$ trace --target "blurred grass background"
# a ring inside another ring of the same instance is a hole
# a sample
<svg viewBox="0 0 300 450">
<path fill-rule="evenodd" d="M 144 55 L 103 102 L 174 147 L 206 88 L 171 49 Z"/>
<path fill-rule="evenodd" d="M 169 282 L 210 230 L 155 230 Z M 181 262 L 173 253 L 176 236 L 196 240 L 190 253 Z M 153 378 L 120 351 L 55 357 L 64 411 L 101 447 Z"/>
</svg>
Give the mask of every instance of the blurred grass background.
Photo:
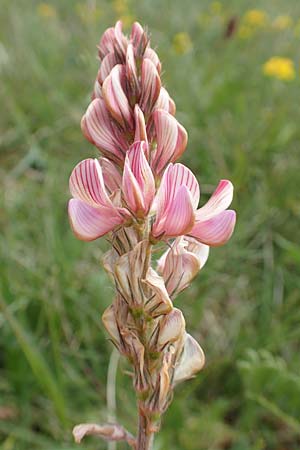
<svg viewBox="0 0 300 450">
<path fill-rule="evenodd" d="M 237 231 L 226 247 L 212 250 L 208 263 L 195 282 L 177 301 L 186 316 L 189 331 L 201 342 L 207 357 L 206 369 L 195 379 L 179 387 L 156 442 L 155 450 L 264 450 L 291 450 L 300 448 L 300 279 L 299 274 L 300 252 L 300 126 L 299 94 L 300 84 L 300 3 L 295 0 L 228 1 L 168 0 L 62 1 L 0 0 L 0 91 L 2 111 L 0 121 L 1 230 L 0 319 L 0 444 L 2 450 L 70 450 L 75 448 L 70 431 L 77 422 L 106 420 L 106 372 L 112 348 L 102 327 L 99 317 L 114 295 L 112 286 L 99 265 L 106 242 L 82 243 L 73 237 L 67 221 L 68 178 L 75 162 L 98 153 L 81 135 L 79 121 L 88 104 L 93 82 L 97 72 L 96 45 L 103 31 L 121 17 L 127 27 L 136 19 L 148 26 L 163 63 L 165 84 L 177 104 L 178 118 L 189 131 L 189 147 L 182 160 L 196 172 L 201 184 L 204 200 L 222 178 L 230 178 L 235 186 L 234 206 L 238 213 Z M 134 432 L 135 408 L 130 379 L 122 373 L 125 368 L 122 361 L 118 375 L 118 419 Z M 83 449 L 106 449 L 106 443 L 90 438 L 81 445 Z M 266 64 L 273 56 L 288 58 L 271 69 Z"/>
</svg>

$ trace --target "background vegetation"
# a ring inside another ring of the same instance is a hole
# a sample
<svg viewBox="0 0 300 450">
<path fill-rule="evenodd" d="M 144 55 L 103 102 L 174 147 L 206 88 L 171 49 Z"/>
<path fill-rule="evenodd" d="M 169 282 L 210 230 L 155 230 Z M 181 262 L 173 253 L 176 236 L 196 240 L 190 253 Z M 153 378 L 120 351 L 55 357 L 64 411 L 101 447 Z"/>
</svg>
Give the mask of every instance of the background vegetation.
<svg viewBox="0 0 300 450">
<path fill-rule="evenodd" d="M 300 84 L 300 3 L 295 0 L 252 1 L 230 0 L 219 2 L 192 0 L 123 0 L 110 1 L 49 0 L 48 4 L 29 0 L 0 0 L 0 91 L 2 111 L 0 121 L 1 232 L 0 317 L 0 444 L 2 450 L 70 450 L 76 448 L 71 435 L 72 425 L 82 421 L 103 421 L 107 415 L 105 396 L 107 367 L 112 349 L 100 321 L 101 314 L 112 298 L 113 290 L 99 263 L 106 242 L 82 243 L 73 237 L 67 221 L 68 176 L 78 160 L 97 154 L 81 134 L 79 123 L 87 104 L 97 69 L 96 45 L 102 32 L 121 16 L 127 26 L 135 19 L 148 26 L 163 63 L 165 84 L 177 103 L 178 117 L 189 132 L 189 147 L 182 161 L 190 165 L 200 179 L 204 201 L 220 178 L 230 178 L 235 186 L 235 207 L 239 215 L 235 235 L 226 247 L 212 250 L 208 263 L 195 282 L 177 301 L 185 312 L 189 331 L 201 342 L 207 357 L 206 369 L 195 379 L 179 387 L 156 442 L 155 450 L 264 450 L 299 450 L 300 442 L 300 293 L 300 226 L 300 126 L 299 94 Z M 122 361 L 118 375 L 118 418 L 133 431 L 135 426 L 135 407 L 130 380 L 123 372 L 126 368 Z M 106 449 L 106 444 L 87 438 L 81 449 Z M 274 56 L 288 59 L 273 62 L 265 64 Z"/>
</svg>

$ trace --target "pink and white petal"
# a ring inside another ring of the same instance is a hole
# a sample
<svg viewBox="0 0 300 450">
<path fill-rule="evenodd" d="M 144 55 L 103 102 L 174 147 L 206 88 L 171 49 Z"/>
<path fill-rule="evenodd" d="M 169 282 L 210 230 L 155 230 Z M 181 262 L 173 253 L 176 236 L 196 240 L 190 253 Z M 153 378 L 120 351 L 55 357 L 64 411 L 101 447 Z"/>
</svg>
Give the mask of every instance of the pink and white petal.
<svg viewBox="0 0 300 450">
<path fill-rule="evenodd" d="M 117 63 L 116 57 L 114 53 L 108 53 L 104 58 L 101 63 L 100 68 L 98 72 L 98 80 L 101 85 L 102 85 L 104 81 L 110 73 L 112 69 Z"/>
<path fill-rule="evenodd" d="M 175 149 L 174 154 L 172 158 L 172 162 L 176 161 L 182 155 L 186 148 L 188 139 L 187 131 L 185 129 L 181 124 L 177 123 L 178 129 L 178 136 Z"/>
<path fill-rule="evenodd" d="M 146 48 L 148 44 L 149 40 L 146 33 L 143 28 L 138 22 L 134 22 L 132 26 L 130 37 L 130 41 L 131 41 L 134 47 L 136 56 L 139 57 L 143 56 Z"/>
<path fill-rule="evenodd" d="M 123 88 L 123 83 L 124 85 L 126 77 L 125 70 L 125 66 L 119 64 L 114 66 L 109 75 L 104 81 L 102 88 L 102 93 L 106 106 L 111 114 L 115 119 L 118 122 L 125 128 L 129 127 L 131 130 L 133 127 L 133 121 L 131 108 L 128 100 Z"/>
<path fill-rule="evenodd" d="M 73 197 L 88 203 L 90 205 L 96 207 L 100 205 L 108 207 L 112 205 L 105 188 L 101 167 L 97 159 L 86 159 L 77 164 L 75 168 L 74 168 L 70 177 L 69 184 L 70 191 Z"/>
<path fill-rule="evenodd" d="M 159 218 L 163 216 L 170 203 L 172 202 L 177 191 L 181 186 L 185 186 L 190 193 L 192 205 L 195 210 L 198 205 L 200 196 L 200 191 L 198 182 L 196 178 L 192 172 L 187 167 L 180 163 L 175 164 L 169 164 L 163 175 L 156 199 L 157 217 Z"/>
<path fill-rule="evenodd" d="M 115 52 L 118 54 L 119 58 L 125 57 L 128 41 L 122 31 L 122 27 L 123 25 L 121 20 L 117 21 L 114 29 L 115 35 Z"/>
<path fill-rule="evenodd" d="M 147 47 L 144 54 L 144 58 L 147 58 L 151 60 L 155 66 L 159 74 L 161 71 L 161 63 L 157 54 L 151 47 Z"/>
<path fill-rule="evenodd" d="M 123 218 L 112 209 L 104 207 L 95 208 L 79 199 L 72 199 L 69 201 L 68 210 L 69 218 L 72 229 L 77 238 L 86 241 L 92 241 L 104 235 L 114 229 L 115 227 L 123 222 Z"/>
<path fill-rule="evenodd" d="M 186 234 L 191 230 L 194 224 L 194 209 L 192 203 L 190 194 L 186 186 L 181 186 L 177 191 L 175 196 L 168 206 L 167 210 L 162 218 L 158 218 L 157 217 L 152 229 L 152 233 L 154 237 L 166 236 L 169 237 L 174 237 Z"/>
<path fill-rule="evenodd" d="M 144 114 L 150 114 L 159 96 L 161 86 L 161 82 L 160 77 L 156 68 L 152 61 L 148 58 L 144 58 L 142 63 L 141 74 L 141 96 L 139 102 L 141 108 Z"/>
<path fill-rule="evenodd" d="M 156 136 L 157 146 L 152 163 L 152 166 L 155 172 L 159 174 L 163 171 L 167 164 L 170 163 L 174 155 L 174 150 L 175 150 L 178 137 L 178 128 L 176 119 L 171 115 L 167 112 L 161 109 L 159 110 L 157 109 L 153 114 L 154 123 Z"/>
<path fill-rule="evenodd" d="M 120 188 L 122 181 L 122 177 L 120 172 L 116 166 L 116 165 L 106 158 L 101 157 L 99 160 L 100 166 L 101 164 L 103 178 L 106 189 L 107 190 L 109 195 L 113 194 L 112 193 Z"/>
<path fill-rule="evenodd" d="M 155 182 L 153 174 L 145 155 L 148 149 L 147 143 L 143 142 L 137 142 L 132 145 L 127 153 L 130 164 L 131 169 L 137 181 L 143 195 L 144 203 L 146 209 L 145 212 L 148 212 L 153 200 L 155 193 Z"/>
<path fill-rule="evenodd" d="M 134 112 L 135 130 L 134 142 L 139 141 L 145 141 L 147 145 L 148 144 L 147 131 L 146 132 L 145 118 L 143 113 L 141 109 L 139 107 L 137 103 L 134 108 Z M 145 153 L 148 158 L 148 145 L 146 151 L 145 149 Z"/>
<path fill-rule="evenodd" d="M 91 103 L 82 119 L 81 126 L 83 133 L 88 140 L 95 145 L 108 157 L 118 163 L 122 163 L 125 157 L 125 153 L 128 147 L 128 145 L 124 138 L 113 125 L 105 104 L 104 99 L 96 98 Z"/>
<path fill-rule="evenodd" d="M 107 54 L 110 52 L 114 52 L 115 38 L 115 30 L 113 27 L 109 27 L 103 34 L 98 47 L 99 55 L 102 60 L 105 56 Z"/>
<path fill-rule="evenodd" d="M 138 182 L 135 177 L 131 169 L 128 155 L 127 154 L 125 161 L 123 175 L 122 187 L 122 191 L 124 196 L 125 202 L 132 212 L 144 211 L 145 209 L 143 194 Z"/>
<path fill-rule="evenodd" d="M 232 201 L 233 197 L 233 187 L 232 183 L 228 180 L 221 180 L 218 185 L 216 189 L 206 204 L 202 207 L 196 212 L 196 221 L 205 221 L 217 215 L 221 212 L 227 209 L 230 205 Z"/>
<path fill-rule="evenodd" d="M 196 256 L 198 260 L 200 265 L 201 270 L 204 266 L 208 258 L 209 254 L 209 246 L 200 242 L 193 238 L 186 236 L 185 235 L 185 240 L 187 244 L 186 249 L 188 252 L 192 253 Z"/>
<path fill-rule="evenodd" d="M 207 220 L 202 222 L 197 221 L 192 229 L 188 234 L 203 243 L 213 247 L 220 246 L 226 243 L 230 238 L 233 232 L 235 225 L 236 219 L 236 215 L 235 211 L 231 210 L 226 210 L 211 218 Z"/>
<path fill-rule="evenodd" d="M 174 102 L 167 91 L 164 87 L 161 87 L 160 93 L 156 103 L 155 106 L 155 110 L 160 109 L 164 110 L 174 116 L 176 112 L 176 106 Z"/>
</svg>

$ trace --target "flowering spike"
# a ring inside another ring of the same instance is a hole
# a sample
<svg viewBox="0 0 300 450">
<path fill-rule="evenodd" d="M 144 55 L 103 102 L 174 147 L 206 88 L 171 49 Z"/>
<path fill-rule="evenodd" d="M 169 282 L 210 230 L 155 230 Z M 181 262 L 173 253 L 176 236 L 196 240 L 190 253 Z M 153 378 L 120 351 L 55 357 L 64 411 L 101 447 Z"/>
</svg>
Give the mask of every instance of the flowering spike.
<svg viewBox="0 0 300 450">
<path fill-rule="evenodd" d="M 161 65 L 158 55 L 151 47 L 148 35 L 139 23 L 134 22 L 129 38 L 123 34 L 121 20 L 105 32 L 99 43 L 100 65 L 95 83 L 91 102 L 82 118 L 81 127 L 86 138 L 99 149 L 102 155 L 99 159 L 86 159 L 75 167 L 70 178 L 70 190 L 73 197 L 69 202 L 69 219 L 75 235 L 81 240 L 90 241 L 105 235 L 111 247 L 102 260 L 104 267 L 115 286 L 116 293 L 113 303 L 104 312 L 102 318 L 104 326 L 121 355 L 127 358 L 132 367 L 133 386 L 137 394 L 140 423 L 137 440 L 117 424 L 81 424 L 73 430 L 77 442 L 89 434 L 113 441 L 124 440 L 135 449 L 150 450 L 151 435 L 159 429 L 161 416 L 170 404 L 174 385 L 193 376 L 204 366 L 204 355 L 200 346 L 185 330 L 185 320 L 181 311 L 173 306 L 172 300 L 188 286 L 207 261 L 210 246 L 222 245 L 230 238 L 235 225 L 235 212 L 227 209 L 233 198 L 233 185 L 227 180 L 222 180 L 207 203 L 199 209 L 200 189 L 195 176 L 186 166 L 175 162 L 184 153 L 187 143 L 187 132 L 175 118 L 176 105 L 160 81 Z M 157 251 L 156 244 L 161 240 L 169 247 L 157 262 L 157 272 L 152 266 L 152 255 Z"/>
</svg>

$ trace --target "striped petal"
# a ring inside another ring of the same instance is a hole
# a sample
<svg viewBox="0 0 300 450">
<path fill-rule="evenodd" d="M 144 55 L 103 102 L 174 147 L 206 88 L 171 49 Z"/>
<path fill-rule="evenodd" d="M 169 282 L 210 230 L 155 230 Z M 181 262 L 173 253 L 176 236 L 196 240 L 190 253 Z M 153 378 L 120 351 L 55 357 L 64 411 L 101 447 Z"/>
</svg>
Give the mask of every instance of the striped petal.
<svg viewBox="0 0 300 450">
<path fill-rule="evenodd" d="M 102 88 L 102 94 L 106 105 L 109 111 L 116 121 L 125 128 L 133 129 L 133 120 L 131 108 L 123 87 L 126 80 L 125 66 L 119 64 L 114 66 L 109 75 L 104 81 Z"/>
<path fill-rule="evenodd" d="M 156 110 L 153 114 L 156 136 L 157 146 L 152 163 L 152 166 L 156 174 L 161 174 L 167 164 L 176 160 L 184 152 L 187 142 L 187 134 L 185 130 L 171 114 L 163 110 Z"/>
<path fill-rule="evenodd" d="M 155 110 L 160 109 L 164 110 L 174 116 L 176 112 L 176 107 L 175 103 L 171 98 L 169 94 L 165 88 L 161 87 L 160 93 L 156 103 L 155 106 Z"/>
<path fill-rule="evenodd" d="M 121 188 L 120 187 L 122 182 L 122 178 L 120 172 L 116 166 L 115 164 L 114 164 L 109 160 L 105 158 L 99 158 L 99 162 L 101 166 L 104 183 L 107 191 L 109 195 Z"/>
<path fill-rule="evenodd" d="M 136 104 L 134 110 L 135 131 L 134 141 L 145 141 L 148 145 L 147 130 L 146 132 L 145 118 L 143 113 L 141 109 L 139 108 L 138 104 Z M 147 150 L 145 153 L 148 158 L 148 147 L 147 145 Z"/>
<path fill-rule="evenodd" d="M 100 58 L 102 59 L 109 53 L 114 51 L 115 37 L 115 31 L 113 27 L 109 27 L 104 33 L 101 38 L 98 48 Z"/>
<path fill-rule="evenodd" d="M 101 85 L 102 85 L 104 81 L 110 73 L 112 69 L 117 63 L 116 57 L 114 53 L 108 53 L 104 58 L 101 63 L 100 68 L 98 74 L 98 80 Z"/>
<path fill-rule="evenodd" d="M 160 77 L 156 68 L 152 61 L 148 58 L 144 58 L 142 63 L 141 76 L 141 95 L 139 103 L 142 110 L 145 114 L 150 114 L 158 98 L 160 91 L 161 86 L 161 82 Z"/>
<path fill-rule="evenodd" d="M 83 133 L 88 140 L 99 148 L 106 157 L 120 164 L 123 162 L 128 145 L 124 137 L 113 123 L 111 118 L 107 110 L 104 100 L 96 97 L 90 104 L 82 120 L 81 125 Z"/>
<path fill-rule="evenodd" d="M 217 215 L 221 212 L 227 209 L 230 205 L 232 201 L 233 197 L 233 187 L 232 183 L 228 180 L 221 180 L 213 194 L 205 205 L 196 212 L 196 221 L 205 221 Z"/>
<path fill-rule="evenodd" d="M 159 218 L 163 216 L 171 201 L 172 202 L 177 191 L 181 186 L 185 186 L 190 194 L 191 202 L 194 209 L 196 209 L 198 205 L 200 196 L 200 191 L 198 182 L 196 178 L 192 172 L 187 167 L 180 163 L 175 164 L 170 164 L 164 173 L 161 182 L 158 192 L 156 201 L 157 209 L 157 217 Z"/>
<path fill-rule="evenodd" d="M 121 224 L 124 220 L 115 210 L 107 207 L 100 206 L 96 208 L 79 199 L 72 199 L 69 201 L 68 210 L 69 218 L 72 229 L 78 239 L 86 241 L 92 241 L 104 235 L 114 229 L 117 225 Z"/>
<path fill-rule="evenodd" d="M 156 217 L 156 219 L 152 229 L 153 236 L 157 238 L 164 237 L 176 237 L 188 233 L 194 225 L 194 209 L 192 203 L 190 194 L 186 186 L 182 185 L 176 192 L 175 196 L 170 202 L 163 216 Z"/>
<path fill-rule="evenodd" d="M 99 161 L 96 159 L 86 159 L 77 164 L 75 168 L 74 168 L 70 177 L 69 184 L 70 192 L 74 198 L 82 200 L 92 206 L 98 207 L 96 206 L 113 207 L 106 191 L 101 168 Z"/>
<path fill-rule="evenodd" d="M 193 237 L 199 241 L 210 246 L 220 246 L 226 243 L 230 238 L 233 232 L 235 225 L 236 219 L 236 215 L 235 211 L 231 210 L 226 210 L 211 218 L 207 220 L 203 221 L 197 221 L 192 229 L 189 234 L 189 235 Z"/>
</svg>

